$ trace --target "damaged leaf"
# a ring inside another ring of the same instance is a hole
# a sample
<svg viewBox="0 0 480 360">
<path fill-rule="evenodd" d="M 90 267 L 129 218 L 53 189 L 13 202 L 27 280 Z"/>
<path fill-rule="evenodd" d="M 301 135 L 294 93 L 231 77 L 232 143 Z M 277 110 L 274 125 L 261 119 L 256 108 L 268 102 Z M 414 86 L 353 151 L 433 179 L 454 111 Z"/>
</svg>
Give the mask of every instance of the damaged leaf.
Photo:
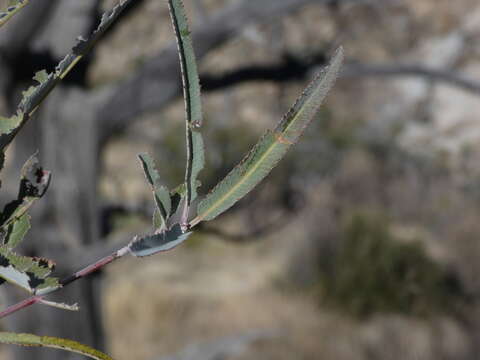
<svg viewBox="0 0 480 360">
<path fill-rule="evenodd" d="M 22 169 L 19 189 L 19 193 L 17 199 L 7 204 L 4 209 L 0 217 L 0 226 L 4 229 L 10 225 L 25 214 L 35 201 L 43 196 L 48 188 L 51 177 L 51 173 L 45 170 L 40 166 L 36 155 L 33 155 L 27 160 Z"/>
<path fill-rule="evenodd" d="M 58 279 L 49 276 L 54 267 L 54 263 L 50 260 L 42 258 L 33 258 L 15 254 L 8 246 L 2 245 L 0 248 L 0 278 L 7 282 L 18 286 L 31 293 L 39 294 L 50 291 L 59 287 Z"/>
<path fill-rule="evenodd" d="M 15 1 L 10 1 L 9 4 L 5 10 L 1 11 L 0 12 L 0 27 L 4 25 L 4 24 L 8 22 L 8 20 L 16 14 L 24 7 L 29 3 L 29 0 L 13 0 Z"/>
<path fill-rule="evenodd" d="M 68 54 L 61 60 L 52 73 L 48 73 L 44 70 L 37 72 L 33 78 L 38 84 L 30 87 L 25 91 L 18 107 L 16 114 L 9 118 L 4 117 L 0 117 L 0 151 L 3 151 L 11 142 L 23 125 L 27 122 L 38 107 L 56 85 L 61 81 L 89 50 L 120 14 L 129 4 L 133 0 L 123 0 L 111 10 L 104 13 L 97 28 L 87 39 L 79 38 L 76 44 L 72 49 L 71 53 Z"/>
</svg>

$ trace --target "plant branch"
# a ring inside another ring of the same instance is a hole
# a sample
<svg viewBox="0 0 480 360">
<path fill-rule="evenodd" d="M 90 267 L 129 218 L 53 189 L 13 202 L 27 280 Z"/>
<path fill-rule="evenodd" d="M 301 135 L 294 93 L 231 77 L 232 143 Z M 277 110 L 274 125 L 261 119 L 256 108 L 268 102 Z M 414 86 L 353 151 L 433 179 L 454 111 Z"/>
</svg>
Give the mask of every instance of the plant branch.
<svg viewBox="0 0 480 360">
<path fill-rule="evenodd" d="M 344 67 L 341 77 L 349 78 L 356 77 L 409 77 L 421 77 L 428 81 L 441 82 L 453 86 L 480 96 L 480 82 L 471 80 L 467 76 L 448 69 L 437 69 L 422 65 L 416 64 L 372 64 L 350 63 Z"/>
<path fill-rule="evenodd" d="M 61 280 L 60 283 L 63 287 L 75 281 L 92 273 L 97 271 L 115 260 L 120 258 L 129 253 L 129 246 L 127 245 L 114 252 L 109 255 L 104 257 L 92 264 L 87 266 L 71 275 Z"/>
<path fill-rule="evenodd" d="M 293 221 L 295 217 L 288 213 L 284 213 L 276 218 L 249 232 L 237 233 L 228 233 L 217 227 L 201 225 L 198 230 L 201 233 L 218 236 L 229 242 L 243 244 L 249 243 L 255 241 L 260 238 L 279 232 Z"/>
<path fill-rule="evenodd" d="M 310 56 L 308 60 L 301 60 L 288 55 L 284 55 L 284 60 L 280 63 L 257 66 L 253 65 L 241 68 L 231 72 L 220 75 L 205 74 L 201 76 L 204 91 L 213 91 L 247 81 L 258 81 L 285 82 L 304 77 L 314 68 L 324 64 L 325 55 L 320 52 L 315 55 Z M 444 70 L 433 69 L 420 65 L 377 64 L 372 66 L 358 63 L 346 63 L 339 77 L 347 78 L 352 77 L 383 76 L 410 76 L 421 77 L 428 81 L 434 81 L 458 87 L 458 88 L 476 94 L 480 94 L 480 83 L 466 79 L 464 75 Z M 121 239 L 90 245 L 78 252 L 76 249 L 65 256 L 69 259 L 65 262 L 73 268 L 77 268 L 91 259 L 115 251 L 119 243 L 123 243 L 126 237 L 122 234 Z M 234 241 L 241 241 L 246 238 L 256 237 L 255 234 L 217 234 L 229 240 Z M 210 233 L 218 233 L 217 229 L 203 227 L 198 230 Z"/>
<path fill-rule="evenodd" d="M 306 77 L 315 68 L 325 64 L 325 52 L 319 52 L 305 59 L 298 58 L 289 54 L 284 54 L 282 61 L 277 63 L 245 66 L 229 72 L 220 75 L 210 74 L 202 74 L 202 87 L 204 91 L 214 91 L 245 82 L 255 81 L 285 82 Z M 419 64 L 365 64 L 353 61 L 345 64 L 340 74 L 341 78 L 376 77 L 418 77 L 429 81 L 442 83 L 453 86 L 465 91 L 480 95 L 480 82 L 471 80 L 465 75 L 452 70 L 432 68 L 428 66 Z"/>
<path fill-rule="evenodd" d="M 120 258 L 129 253 L 129 244 L 93 263 L 65 278 L 59 282 L 61 286 L 43 293 L 39 293 L 8 307 L 0 313 L 0 319 L 35 304 L 44 302 L 44 297 L 59 290 L 75 281 L 101 269 L 102 268 L 115 260 Z"/>
</svg>

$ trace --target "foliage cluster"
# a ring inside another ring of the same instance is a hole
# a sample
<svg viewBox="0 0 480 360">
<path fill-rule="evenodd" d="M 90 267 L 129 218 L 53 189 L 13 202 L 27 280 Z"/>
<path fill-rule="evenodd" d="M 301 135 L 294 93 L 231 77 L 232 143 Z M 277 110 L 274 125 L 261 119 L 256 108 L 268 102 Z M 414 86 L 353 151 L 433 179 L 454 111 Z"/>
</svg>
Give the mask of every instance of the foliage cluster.
<svg viewBox="0 0 480 360">
<path fill-rule="evenodd" d="M 72 310 L 78 310 L 77 306 L 47 301 L 46 296 L 128 254 L 138 257 L 147 256 L 172 249 L 187 239 L 195 226 L 204 221 L 212 220 L 230 208 L 263 180 L 297 141 L 313 118 L 334 83 L 343 60 L 343 52 L 340 48 L 334 55 L 330 64 L 314 79 L 290 110 L 273 130 L 268 130 L 241 162 L 230 171 L 223 180 L 219 181 L 210 192 L 197 202 L 199 183 L 198 177 L 205 164 L 204 145 L 201 130 L 203 116 L 200 97 L 200 85 L 190 32 L 181 0 L 169 0 L 168 4 L 177 43 L 182 75 L 185 105 L 185 127 L 186 159 L 184 182 L 170 190 L 164 185 L 153 159 L 147 154 L 140 154 L 139 158 L 152 193 L 155 206 L 153 217 L 153 230 L 146 235 L 135 236 L 128 244 L 81 270 L 63 279 L 49 276 L 55 264 L 51 260 L 17 255 L 14 249 L 23 239 L 30 227 L 28 210 L 35 200 L 44 195 L 50 183 L 50 173 L 40 166 L 35 156 L 28 160 L 22 172 L 18 197 L 6 205 L 0 216 L 0 230 L 2 234 L 0 245 L 0 281 L 18 285 L 29 293 L 31 297 L 0 312 L 0 318 L 37 303 Z M 89 50 L 120 14 L 134 0 L 122 0 L 114 8 L 103 15 L 97 28 L 87 39 L 79 38 L 76 44 L 52 72 L 38 71 L 33 78 L 38 83 L 26 90 L 14 116 L 0 118 L 0 169 L 3 165 L 5 151 L 26 122 L 30 120 L 42 102 Z M 25 334 L 0 333 L 0 342 L 22 345 L 55 347 L 81 353 L 96 359 L 108 359 L 108 356 L 86 346 L 69 340 Z M 0 26 L 29 2 L 25 0 L 15 0 L 0 17 Z"/>
<path fill-rule="evenodd" d="M 395 312 L 423 316 L 438 312 L 446 312 L 454 310 L 456 306 L 464 298 L 460 284 L 441 266 L 428 256 L 419 239 L 407 242 L 397 239 L 390 228 L 388 220 L 382 215 L 363 212 L 358 212 L 347 221 L 342 230 L 341 245 L 328 267 L 328 271 L 321 271 L 321 287 L 324 299 L 327 303 L 336 305 L 357 316 L 363 317 L 378 312 Z"/>
</svg>

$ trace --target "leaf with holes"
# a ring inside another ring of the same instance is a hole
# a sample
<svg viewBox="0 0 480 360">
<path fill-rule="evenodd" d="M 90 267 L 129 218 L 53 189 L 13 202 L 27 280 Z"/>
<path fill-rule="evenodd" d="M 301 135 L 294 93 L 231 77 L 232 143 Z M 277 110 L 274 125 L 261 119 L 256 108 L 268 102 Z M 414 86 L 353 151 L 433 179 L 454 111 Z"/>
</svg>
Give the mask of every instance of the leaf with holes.
<svg viewBox="0 0 480 360">
<path fill-rule="evenodd" d="M 28 214 L 24 214 L 11 224 L 7 226 L 6 233 L 3 241 L 3 245 L 5 245 L 12 249 L 18 245 L 22 241 L 24 237 L 31 227 L 30 222 L 30 217 Z"/>
<path fill-rule="evenodd" d="M 204 148 L 203 138 L 199 130 L 202 123 L 202 111 L 200 93 L 200 86 L 198 72 L 188 23 L 183 4 L 180 0 L 169 0 L 168 2 L 173 26 L 176 38 L 181 67 L 185 105 L 186 119 L 186 133 L 187 161 L 185 175 L 185 182 L 186 190 L 184 207 L 182 217 L 182 223 L 187 221 L 190 204 L 197 196 L 198 183 L 197 178 L 205 163 Z"/>
<path fill-rule="evenodd" d="M 33 258 L 15 254 L 7 245 L 0 245 L 0 278 L 9 283 L 13 284 L 22 288 L 30 293 L 40 294 L 52 291 L 60 286 L 58 279 L 49 276 L 54 267 L 54 263 L 48 259 L 40 258 Z"/>
<path fill-rule="evenodd" d="M 0 226 L 4 230 L 14 222 L 23 216 L 36 200 L 42 197 L 47 190 L 50 182 L 51 175 L 49 171 L 46 171 L 40 166 L 36 155 L 32 155 L 23 166 L 20 182 L 19 193 L 17 199 L 7 204 L 4 209 L 0 217 Z"/>
</svg>

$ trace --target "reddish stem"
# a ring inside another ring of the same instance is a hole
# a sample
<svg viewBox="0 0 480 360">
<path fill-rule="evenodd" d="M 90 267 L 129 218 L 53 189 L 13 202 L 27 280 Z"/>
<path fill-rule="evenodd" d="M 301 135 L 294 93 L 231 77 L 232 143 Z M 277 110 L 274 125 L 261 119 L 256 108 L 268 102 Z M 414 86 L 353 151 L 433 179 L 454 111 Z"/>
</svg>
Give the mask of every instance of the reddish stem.
<svg viewBox="0 0 480 360">
<path fill-rule="evenodd" d="M 91 264 L 84 268 L 65 278 L 60 281 L 61 286 L 65 286 L 78 279 L 88 275 L 100 269 L 104 266 L 110 263 L 118 258 L 117 251 L 103 258 L 92 264 Z"/>
<path fill-rule="evenodd" d="M 32 305 L 38 302 L 43 299 L 43 296 L 39 295 L 35 295 L 35 296 L 30 297 L 19 302 L 6 308 L 4 311 L 0 312 L 0 318 L 1 318 L 5 317 L 22 309 Z"/>
</svg>

